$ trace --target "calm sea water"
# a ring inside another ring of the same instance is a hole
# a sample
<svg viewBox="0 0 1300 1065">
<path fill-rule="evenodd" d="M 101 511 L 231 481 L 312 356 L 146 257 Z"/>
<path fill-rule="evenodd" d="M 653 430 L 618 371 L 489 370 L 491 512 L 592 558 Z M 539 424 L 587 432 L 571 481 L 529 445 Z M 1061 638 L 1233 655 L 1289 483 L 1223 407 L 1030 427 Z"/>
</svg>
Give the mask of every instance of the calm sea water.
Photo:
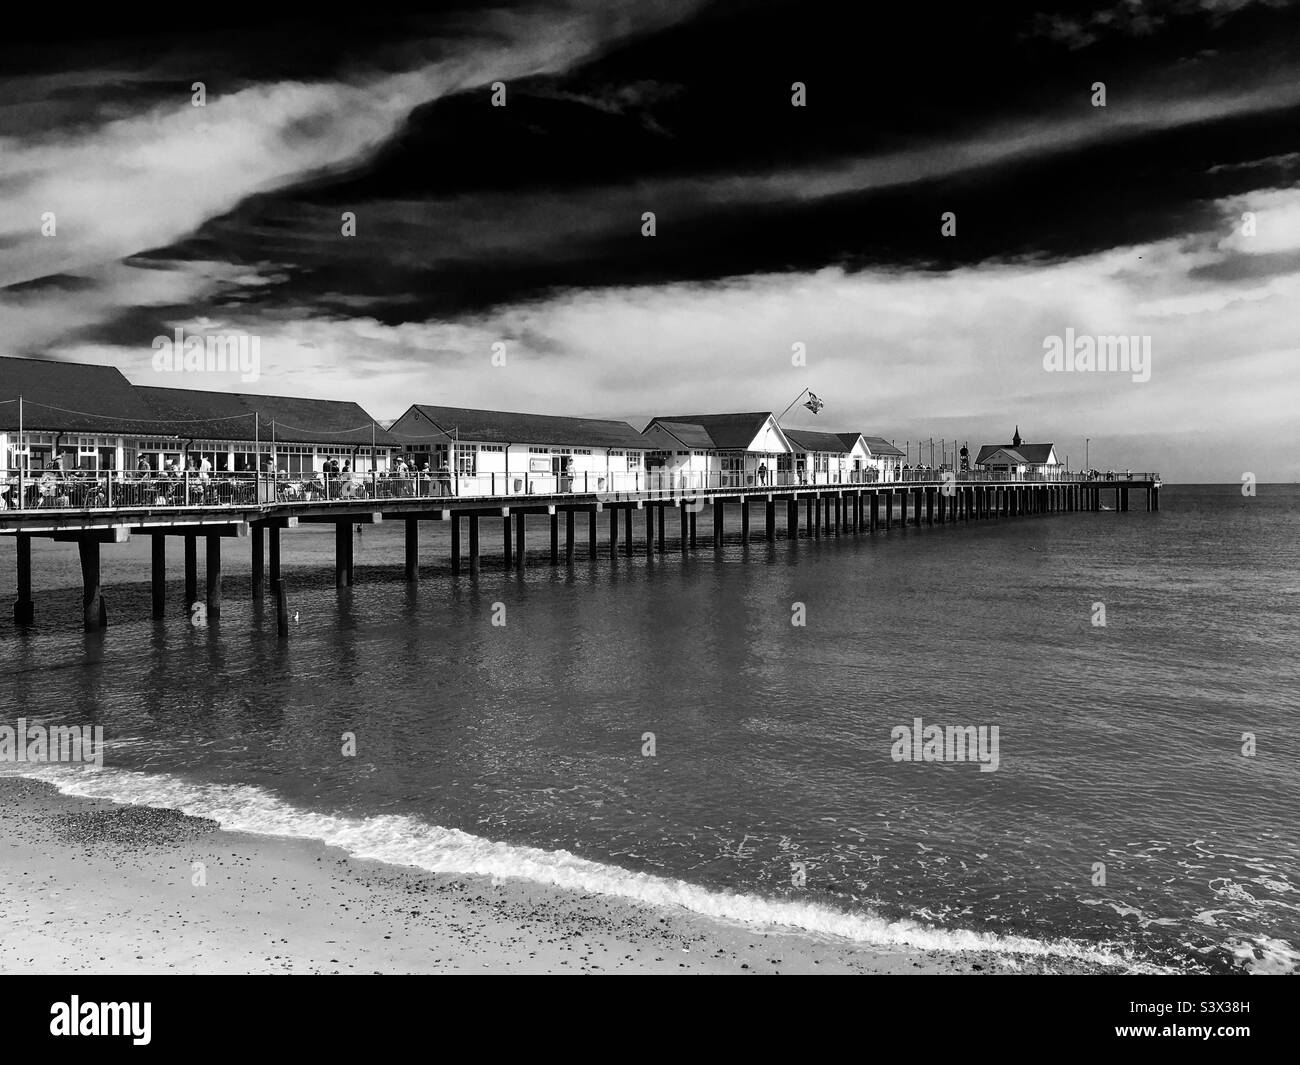
<svg viewBox="0 0 1300 1065">
<path fill-rule="evenodd" d="M 427 524 L 419 588 L 401 583 L 401 527 L 366 527 L 358 542 L 356 587 L 333 588 L 331 533 L 311 528 L 285 534 L 285 571 L 296 621 L 286 642 L 276 639 L 274 615 L 248 602 L 247 542 L 226 541 L 225 611 L 219 625 L 195 628 L 182 613 L 178 544 L 172 549 L 172 618 L 149 621 L 148 541 L 103 549 L 111 628 L 91 638 L 79 633 L 79 570 L 73 548 L 36 542 L 37 626 L 23 634 L 12 628 L 13 542 L 0 542 L 0 717 L 103 724 L 110 746 L 106 772 L 46 771 L 65 789 L 210 813 L 232 827 L 321 837 L 363 855 L 437 869 L 526 877 L 878 942 L 900 941 L 1118 959 L 1131 966 L 1201 971 L 1292 971 L 1300 960 L 1300 489 L 1265 485 L 1249 500 L 1234 486 L 1165 487 L 1162 512 L 1078 514 L 772 544 L 731 544 L 715 555 L 704 518 L 695 554 L 579 561 L 571 571 L 537 562 L 522 577 L 499 568 L 499 522 L 484 523 L 485 570 L 476 582 L 446 572 L 446 528 Z M 999 726 L 1000 768 L 892 761 L 891 730 L 919 716 L 926 724 Z M 342 734 L 356 734 L 356 757 L 341 757 Z M 791 625 L 794 603 L 804 603 L 806 626 Z M 1094 603 L 1105 604 L 1107 626 L 1093 626 Z M 538 520 L 529 545 L 544 546 L 544 518 Z M 1243 733 L 1255 735 L 1256 756 L 1243 756 Z"/>
</svg>

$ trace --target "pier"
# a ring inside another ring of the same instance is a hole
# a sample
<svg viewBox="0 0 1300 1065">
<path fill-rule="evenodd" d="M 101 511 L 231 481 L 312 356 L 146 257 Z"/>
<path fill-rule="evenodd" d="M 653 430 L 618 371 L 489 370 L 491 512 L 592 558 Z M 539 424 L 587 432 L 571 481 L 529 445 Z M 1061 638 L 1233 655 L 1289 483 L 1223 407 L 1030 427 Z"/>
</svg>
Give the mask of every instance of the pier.
<svg viewBox="0 0 1300 1065">
<path fill-rule="evenodd" d="M 405 581 L 418 582 L 421 522 L 450 522 L 450 572 L 477 577 L 484 547 L 499 532 L 503 567 L 521 572 L 527 567 L 529 534 L 549 534 L 549 565 L 559 567 L 599 558 L 598 524 L 609 523 L 605 548 L 610 558 L 722 549 L 729 535 L 765 541 L 886 533 L 894 528 L 942 525 L 1108 510 L 1126 514 L 1136 494 L 1148 511 L 1159 511 L 1161 481 L 1158 474 L 1141 473 L 1114 480 L 1066 474 L 1049 481 L 998 479 L 979 474 L 949 475 L 943 479 L 836 484 L 698 488 L 688 492 L 661 487 L 623 493 L 575 492 L 527 495 L 280 500 L 269 483 L 199 504 L 154 499 L 153 505 L 50 507 L 0 510 L 0 535 L 16 538 L 16 596 L 13 607 L 14 625 L 31 625 L 35 616 L 30 540 L 39 537 L 78 544 L 83 582 L 83 628 L 95 632 L 109 623 L 100 562 L 100 546 L 125 543 L 135 536 L 151 536 L 152 616 L 165 617 L 167 539 L 180 539 L 184 555 L 184 605 L 188 616 L 200 602 L 209 619 L 221 617 L 223 543 L 251 551 L 251 596 L 261 601 L 269 591 L 277 600 L 281 634 L 286 633 L 286 596 L 281 574 L 282 534 L 310 524 L 334 525 L 336 586 L 351 587 L 354 579 L 354 526 L 391 521 L 404 523 Z M 205 579 L 200 600 L 198 572 L 199 539 L 204 543 Z M 634 538 L 636 511 L 642 511 L 640 543 Z M 701 536 L 698 518 L 710 524 Z"/>
</svg>

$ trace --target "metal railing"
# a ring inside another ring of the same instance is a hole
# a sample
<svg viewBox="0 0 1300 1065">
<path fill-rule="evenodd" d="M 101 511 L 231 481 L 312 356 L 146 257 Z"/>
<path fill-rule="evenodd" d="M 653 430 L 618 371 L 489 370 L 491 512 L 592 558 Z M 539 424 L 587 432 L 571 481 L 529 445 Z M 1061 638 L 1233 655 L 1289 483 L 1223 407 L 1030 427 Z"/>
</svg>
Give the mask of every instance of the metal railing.
<svg viewBox="0 0 1300 1065">
<path fill-rule="evenodd" d="M 0 480 L 0 510 L 250 507 L 260 505 L 369 500 L 499 498 L 579 494 L 615 497 L 689 497 L 713 491 L 852 487 L 858 485 L 973 483 L 1067 483 L 1160 480 L 1159 474 L 1140 471 L 1028 474 L 1013 478 L 983 470 L 961 473 L 922 468 L 880 472 L 876 470 L 810 475 L 788 471 L 694 473 L 663 470 L 561 474 L 494 473 L 465 476 L 449 472 L 402 476 L 379 473 L 308 474 L 184 471 L 173 473 L 102 471 L 5 471 Z"/>
</svg>

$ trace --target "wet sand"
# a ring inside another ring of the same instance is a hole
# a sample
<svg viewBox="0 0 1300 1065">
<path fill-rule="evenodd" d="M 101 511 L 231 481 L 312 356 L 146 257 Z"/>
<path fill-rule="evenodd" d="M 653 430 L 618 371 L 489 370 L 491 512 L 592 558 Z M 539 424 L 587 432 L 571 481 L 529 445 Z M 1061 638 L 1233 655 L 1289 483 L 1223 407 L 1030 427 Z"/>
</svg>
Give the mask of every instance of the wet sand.
<svg viewBox="0 0 1300 1065">
<path fill-rule="evenodd" d="M 596 895 L 566 891 L 522 881 L 454 877 L 350 858 L 341 851 L 312 841 L 222 831 L 215 822 L 169 811 L 64 796 L 45 783 L 0 776 L 0 973 L 429 973 L 442 972 L 603 973 L 980 973 L 1081 970 L 1065 962 L 1010 961 L 995 955 L 866 948 L 827 937 L 750 927 Z"/>
</svg>

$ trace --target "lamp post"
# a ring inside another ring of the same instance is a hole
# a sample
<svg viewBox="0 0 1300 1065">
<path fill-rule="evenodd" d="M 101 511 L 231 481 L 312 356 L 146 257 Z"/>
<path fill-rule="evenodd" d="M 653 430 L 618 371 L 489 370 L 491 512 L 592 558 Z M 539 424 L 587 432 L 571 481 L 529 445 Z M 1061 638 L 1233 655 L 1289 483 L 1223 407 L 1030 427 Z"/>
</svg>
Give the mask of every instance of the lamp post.
<svg viewBox="0 0 1300 1065">
<path fill-rule="evenodd" d="M 1085 438 L 1085 472 L 1089 472 L 1091 470 L 1089 458 L 1089 452 L 1090 438 Z"/>
</svg>

